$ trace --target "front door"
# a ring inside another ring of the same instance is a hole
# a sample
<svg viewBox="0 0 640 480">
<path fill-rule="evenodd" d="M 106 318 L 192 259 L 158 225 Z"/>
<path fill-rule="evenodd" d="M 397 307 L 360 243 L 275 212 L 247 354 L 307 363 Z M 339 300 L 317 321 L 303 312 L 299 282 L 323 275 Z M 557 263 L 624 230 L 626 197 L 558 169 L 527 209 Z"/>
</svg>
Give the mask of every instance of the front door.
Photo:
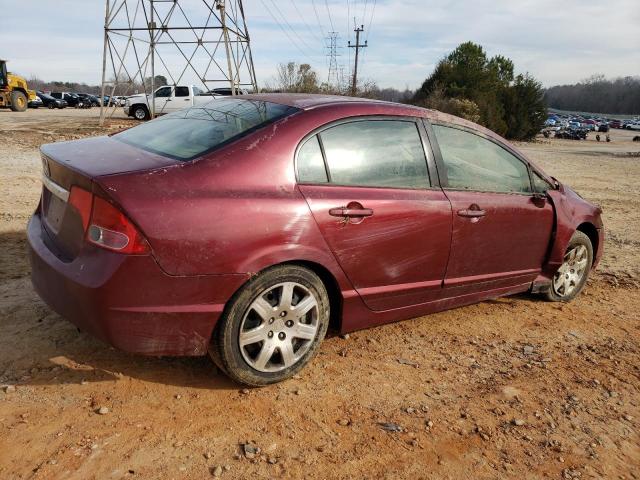
<svg viewBox="0 0 640 480">
<path fill-rule="evenodd" d="M 419 125 L 411 119 L 365 119 L 343 123 L 328 128 L 307 140 L 298 152 L 297 167 L 299 186 L 329 247 L 352 284 L 367 306 L 374 310 L 385 310 L 423 303 L 439 298 L 449 253 L 451 228 L 451 212 L 450 203 L 440 188 L 431 184 Z"/>
<path fill-rule="evenodd" d="M 550 244 L 554 218 L 553 207 L 544 196 L 533 192 L 527 164 L 491 139 L 451 126 L 433 125 L 447 179 L 444 190 L 451 203 L 453 211 L 453 228 L 451 254 L 444 281 L 445 289 L 455 295 L 523 284 L 532 281 L 540 272 Z"/>
<path fill-rule="evenodd" d="M 156 90 L 155 95 L 154 101 L 155 105 L 155 115 L 168 113 L 171 111 L 172 99 L 172 86 L 165 86 Z"/>
</svg>

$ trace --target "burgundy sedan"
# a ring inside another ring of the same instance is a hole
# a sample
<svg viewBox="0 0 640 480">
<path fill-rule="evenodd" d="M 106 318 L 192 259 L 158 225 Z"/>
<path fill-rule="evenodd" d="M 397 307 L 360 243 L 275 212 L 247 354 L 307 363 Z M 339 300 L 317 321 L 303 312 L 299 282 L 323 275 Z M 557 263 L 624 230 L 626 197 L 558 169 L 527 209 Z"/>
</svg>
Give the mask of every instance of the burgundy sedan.
<svg viewBox="0 0 640 480">
<path fill-rule="evenodd" d="M 41 148 L 44 171 L 42 198 L 28 226 L 33 285 L 41 297 L 57 312 L 86 331 L 123 350 L 152 355 L 205 355 L 208 351 L 221 369 L 236 381 L 250 385 L 266 385 L 292 376 L 314 356 L 330 324 L 342 333 L 520 292 L 539 292 L 552 301 L 570 301 L 580 292 L 602 253 L 604 233 L 599 209 L 542 171 L 506 141 L 481 126 L 442 113 L 399 104 L 342 97 L 270 94 L 221 99 L 172 114 L 113 135 L 45 145 Z"/>
</svg>

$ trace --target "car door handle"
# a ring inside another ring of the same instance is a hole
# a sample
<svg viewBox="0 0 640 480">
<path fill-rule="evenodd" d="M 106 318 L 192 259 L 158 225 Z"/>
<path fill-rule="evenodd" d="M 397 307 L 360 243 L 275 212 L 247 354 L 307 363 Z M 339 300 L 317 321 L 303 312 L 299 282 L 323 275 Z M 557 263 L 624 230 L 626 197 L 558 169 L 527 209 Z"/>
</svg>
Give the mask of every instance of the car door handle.
<svg viewBox="0 0 640 480">
<path fill-rule="evenodd" d="M 485 216 L 486 215 L 486 211 L 485 210 L 477 209 L 463 209 L 457 211 L 457 214 L 462 217 L 476 218 Z"/>
<path fill-rule="evenodd" d="M 368 217 L 373 215 L 373 210 L 368 208 L 357 208 L 340 207 L 336 208 L 333 208 L 328 211 L 331 216 L 342 217 L 352 217 L 356 218 L 363 217 Z"/>
</svg>

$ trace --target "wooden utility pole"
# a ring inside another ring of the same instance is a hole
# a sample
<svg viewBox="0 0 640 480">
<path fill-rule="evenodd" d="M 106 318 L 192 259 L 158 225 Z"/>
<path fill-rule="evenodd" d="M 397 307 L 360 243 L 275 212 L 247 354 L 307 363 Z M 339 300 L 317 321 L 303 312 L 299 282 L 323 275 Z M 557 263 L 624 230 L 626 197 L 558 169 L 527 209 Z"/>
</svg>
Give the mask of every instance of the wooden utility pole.
<svg viewBox="0 0 640 480">
<path fill-rule="evenodd" d="M 364 31 L 364 25 L 361 25 L 360 29 L 356 27 L 354 30 L 356 33 L 356 40 L 355 45 L 352 45 L 350 41 L 348 43 L 348 48 L 355 48 L 355 60 L 351 91 L 351 95 L 355 97 L 357 86 L 357 75 L 358 69 L 359 49 L 367 47 L 367 40 L 364 44 L 360 44 L 360 33 Z"/>
</svg>

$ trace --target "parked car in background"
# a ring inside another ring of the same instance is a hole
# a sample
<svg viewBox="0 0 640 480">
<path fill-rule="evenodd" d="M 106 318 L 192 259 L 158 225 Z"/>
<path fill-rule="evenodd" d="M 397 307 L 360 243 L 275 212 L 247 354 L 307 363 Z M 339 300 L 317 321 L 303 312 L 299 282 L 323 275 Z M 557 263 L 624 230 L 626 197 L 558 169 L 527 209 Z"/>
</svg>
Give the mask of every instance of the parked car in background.
<svg viewBox="0 0 640 480">
<path fill-rule="evenodd" d="M 192 106 L 204 105 L 214 99 L 215 95 L 203 93 L 201 89 L 193 85 L 182 85 L 178 86 L 163 86 L 155 90 L 155 115 L 161 115 L 174 112 Z M 124 113 L 139 120 L 146 120 L 150 118 L 150 103 L 151 95 L 138 94 L 127 97 L 124 107 Z"/>
<path fill-rule="evenodd" d="M 100 102 L 98 98 L 98 97 L 95 96 L 90 94 L 84 93 L 77 93 L 76 95 L 79 97 L 90 106 L 100 106 Z"/>
<path fill-rule="evenodd" d="M 81 98 L 77 94 L 68 92 L 51 92 L 51 96 L 57 99 L 65 100 L 70 107 L 78 108 L 83 106 L 83 102 Z"/>
<path fill-rule="evenodd" d="M 440 112 L 388 102 L 321 95 L 266 94 L 224 98 L 184 109 L 113 135 L 45 145 L 41 148 L 44 171 L 42 197 L 27 229 L 34 289 L 54 310 L 88 332 L 123 350 L 151 355 L 211 355 L 222 371 L 238 382 L 258 387 L 294 376 L 314 357 L 331 321 L 343 333 L 502 296 L 530 291 L 543 293 L 549 301 L 568 302 L 579 293 L 602 255 L 604 235 L 600 209 L 544 172 L 507 141 L 483 127 Z"/>
<path fill-rule="evenodd" d="M 618 129 L 622 128 L 622 122 L 619 120 L 612 120 L 609 124 L 610 128 L 613 128 Z"/>
<path fill-rule="evenodd" d="M 218 87 L 220 88 L 215 88 L 206 92 L 206 94 L 210 95 L 223 96 L 233 96 L 232 88 L 228 87 Z M 246 95 L 250 93 L 246 89 L 238 88 L 236 91 L 236 95 Z"/>
<path fill-rule="evenodd" d="M 35 93 L 42 101 L 45 106 L 50 109 L 56 108 L 60 109 L 64 108 L 68 106 L 67 102 L 65 100 L 57 99 L 49 95 L 39 91 Z"/>
<path fill-rule="evenodd" d="M 640 122 L 633 122 L 635 123 L 631 123 L 627 124 L 626 129 L 631 130 L 637 131 L 640 130 Z"/>
<path fill-rule="evenodd" d="M 108 96 L 110 95 L 105 95 L 103 101 L 105 106 L 118 106 L 119 100 L 118 102 L 118 97 L 112 96 L 114 97 Z"/>
<path fill-rule="evenodd" d="M 34 108 L 36 109 L 40 107 L 44 106 L 44 104 L 40 98 L 36 95 L 35 99 L 32 100 L 28 102 L 28 108 Z"/>
</svg>

